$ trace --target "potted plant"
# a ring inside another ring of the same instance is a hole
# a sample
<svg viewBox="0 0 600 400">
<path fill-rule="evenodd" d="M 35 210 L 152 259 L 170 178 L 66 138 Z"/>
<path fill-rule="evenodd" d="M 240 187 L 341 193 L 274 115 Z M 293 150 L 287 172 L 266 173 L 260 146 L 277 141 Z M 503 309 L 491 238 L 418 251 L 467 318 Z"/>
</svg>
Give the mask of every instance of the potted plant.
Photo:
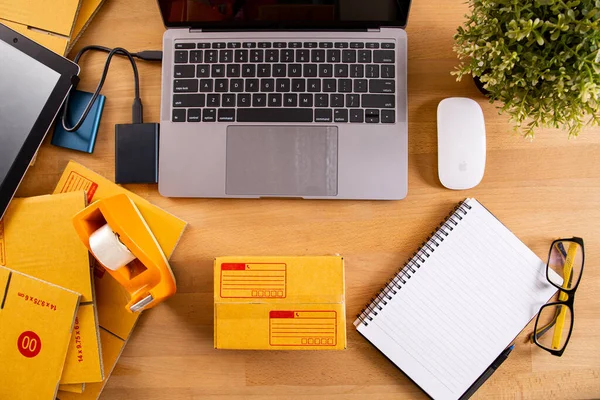
<svg viewBox="0 0 600 400">
<path fill-rule="evenodd" d="M 469 74 L 479 79 L 491 102 L 501 101 L 500 112 L 506 112 L 514 123 L 515 130 L 532 138 L 537 127 L 552 127 L 568 130 L 569 136 L 576 136 L 586 124 L 600 125 L 600 0 L 469 0 L 471 11 L 464 26 L 459 28 L 454 38 L 456 42 L 454 48 L 461 62 L 454 73 L 458 80 Z"/>
</svg>

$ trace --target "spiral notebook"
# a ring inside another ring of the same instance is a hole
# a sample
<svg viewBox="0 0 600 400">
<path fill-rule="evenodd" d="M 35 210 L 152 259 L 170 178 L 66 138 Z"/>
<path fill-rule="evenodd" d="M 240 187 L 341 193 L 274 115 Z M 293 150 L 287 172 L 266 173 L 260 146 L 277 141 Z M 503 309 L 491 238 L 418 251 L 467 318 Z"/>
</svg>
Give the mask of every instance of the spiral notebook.
<svg viewBox="0 0 600 400">
<path fill-rule="evenodd" d="M 461 398 L 466 392 L 554 294 L 556 290 L 546 279 L 545 264 L 490 212 L 474 199 L 467 199 L 459 204 L 454 211 L 436 230 L 417 252 L 397 273 L 362 312 L 354 323 L 356 329 L 431 397 L 440 400 Z"/>
</svg>

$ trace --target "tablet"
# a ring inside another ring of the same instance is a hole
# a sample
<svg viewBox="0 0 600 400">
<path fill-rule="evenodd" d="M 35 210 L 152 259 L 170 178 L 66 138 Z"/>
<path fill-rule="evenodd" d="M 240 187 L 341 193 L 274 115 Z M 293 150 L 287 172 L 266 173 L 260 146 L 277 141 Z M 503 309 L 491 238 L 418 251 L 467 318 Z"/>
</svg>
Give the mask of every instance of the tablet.
<svg viewBox="0 0 600 400">
<path fill-rule="evenodd" d="M 6 209 L 33 158 L 61 107 L 63 102 L 71 87 L 77 83 L 79 71 L 78 65 L 58 55 L 5 26 L 0 23 L 0 219 Z"/>
</svg>

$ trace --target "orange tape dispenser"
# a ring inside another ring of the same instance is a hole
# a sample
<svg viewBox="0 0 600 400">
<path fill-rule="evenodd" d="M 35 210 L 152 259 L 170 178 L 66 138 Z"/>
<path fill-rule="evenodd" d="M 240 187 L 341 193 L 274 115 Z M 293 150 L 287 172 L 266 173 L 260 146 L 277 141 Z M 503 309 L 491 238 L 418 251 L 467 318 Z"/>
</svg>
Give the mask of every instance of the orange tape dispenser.
<svg viewBox="0 0 600 400">
<path fill-rule="evenodd" d="M 99 263 L 130 293 L 131 299 L 125 308 L 131 312 L 135 312 L 153 307 L 176 293 L 176 282 L 172 271 L 165 256 L 148 226 L 135 205 L 127 195 L 119 194 L 95 202 L 74 216 L 73 222 L 79 237 Z"/>
</svg>

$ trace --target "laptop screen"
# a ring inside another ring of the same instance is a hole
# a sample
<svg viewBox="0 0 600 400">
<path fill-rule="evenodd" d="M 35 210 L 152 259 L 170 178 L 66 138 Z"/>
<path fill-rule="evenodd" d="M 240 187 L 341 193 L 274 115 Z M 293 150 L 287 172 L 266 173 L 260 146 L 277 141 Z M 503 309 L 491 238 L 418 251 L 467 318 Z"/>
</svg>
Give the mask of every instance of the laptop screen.
<svg viewBox="0 0 600 400">
<path fill-rule="evenodd" d="M 405 27 L 411 0 L 158 0 L 164 23 L 168 27 L 190 27 L 200 29 L 362 29 L 388 26 Z"/>
</svg>

